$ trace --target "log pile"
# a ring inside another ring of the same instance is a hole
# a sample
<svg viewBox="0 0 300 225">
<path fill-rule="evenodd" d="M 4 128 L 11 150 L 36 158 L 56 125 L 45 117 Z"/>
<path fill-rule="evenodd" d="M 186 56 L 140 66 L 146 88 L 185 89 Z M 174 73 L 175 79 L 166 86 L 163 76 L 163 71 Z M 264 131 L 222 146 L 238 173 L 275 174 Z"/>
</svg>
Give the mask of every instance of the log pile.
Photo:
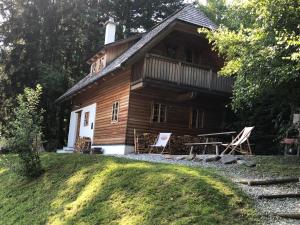
<svg viewBox="0 0 300 225">
<path fill-rule="evenodd" d="M 186 143 L 196 142 L 200 142 L 203 141 L 200 137 L 188 135 L 182 135 L 180 136 L 176 135 L 172 135 L 170 139 L 170 148 L 168 145 L 167 151 L 171 154 L 185 154 L 189 153 L 189 147 L 184 145 Z M 134 133 L 135 153 L 148 153 L 150 150 L 150 145 L 154 144 L 159 134 L 158 133 L 142 132 L 144 131 L 135 130 Z"/>
<path fill-rule="evenodd" d="M 89 152 L 90 154 L 91 146 L 91 139 L 88 137 L 79 137 L 76 139 L 75 146 L 75 151 L 78 152 L 82 153 Z"/>
</svg>

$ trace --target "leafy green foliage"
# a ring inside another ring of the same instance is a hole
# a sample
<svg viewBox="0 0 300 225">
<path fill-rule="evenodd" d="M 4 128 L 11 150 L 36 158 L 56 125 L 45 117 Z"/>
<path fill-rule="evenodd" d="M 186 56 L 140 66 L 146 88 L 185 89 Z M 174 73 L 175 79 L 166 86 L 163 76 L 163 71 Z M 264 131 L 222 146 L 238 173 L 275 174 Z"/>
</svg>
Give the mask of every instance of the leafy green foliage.
<svg viewBox="0 0 300 225">
<path fill-rule="evenodd" d="M 291 0 L 248 0 L 244 1 L 239 1 L 231 6 L 225 14 L 233 24 L 225 23 L 214 32 L 203 29 L 199 31 L 206 34 L 213 46 L 225 60 L 225 64 L 219 74 L 226 76 L 234 76 L 236 81 L 234 86 L 232 106 L 236 113 L 246 115 L 250 115 L 246 118 L 250 124 L 259 126 L 268 124 L 268 128 L 260 131 L 266 135 L 273 134 L 282 134 L 284 130 L 283 128 L 287 127 L 290 121 L 290 114 L 300 103 L 300 79 L 299 75 L 300 69 L 300 61 L 299 54 L 300 48 L 299 35 L 300 5 L 299 1 Z M 267 120 L 261 122 L 265 124 L 258 124 L 259 117 L 263 114 L 263 111 L 272 116 Z"/>
<path fill-rule="evenodd" d="M 254 211 L 248 198 L 244 195 L 227 180 L 206 169 L 185 167 L 185 166 L 161 164 L 133 161 L 120 158 L 97 155 L 59 154 L 48 154 L 41 154 L 42 162 L 46 172 L 38 179 L 31 181 L 19 179 L 5 169 L 0 167 L 0 214 L 5 216 L 0 218 L 0 225 L 63 224 L 150 224 L 205 224 L 251 225 L 256 224 Z"/>
<path fill-rule="evenodd" d="M 18 95 L 18 105 L 15 111 L 15 118 L 10 124 L 10 132 L 9 145 L 11 149 L 17 153 L 20 159 L 20 166 L 17 172 L 22 175 L 32 178 L 37 177 L 42 173 L 42 169 L 40 160 L 38 152 L 42 146 L 42 127 L 41 127 L 43 119 L 42 114 L 43 110 L 39 108 L 40 98 L 42 91 L 42 87 L 38 84 L 35 90 L 26 87 L 23 94 Z"/>
<path fill-rule="evenodd" d="M 225 56 L 225 65 L 221 71 L 221 75 L 236 76 L 237 81 L 235 85 L 233 106 L 237 109 L 244 107 L 250 107 L 254 99 L 264 94 L 266 90 L 274 89 L 282 84 L 290 82 L 295 82 L 299 77 L 300 62 L 298 56 L 300 46 L 299 43 L 299 31 L 298 22 L 300 18 L 300 7 L 298 2 L 291 0 L 281 1 L 259 0 L 250 0 L 240 3 L 248 6 L 250 14 L 254 14 L 256 17 L 255 23 L 250 25 L 241 23 L 239 30 L 235 31 L 223 26 L 222 26 L 215 32 L 205 31 L 215 48 L 221 55 Z"/>
<path fill-rule="evenodd" d="M 109 16 L 113 16 L 118 24 L 118 40 L 127 35 L 146 30 L 154 24 L 179 8 L 182 4 L 183 0 L 156 0 L 152 1 L 144 0 L 115 0 L 111 1 L 105 0 L 34 0 L 30 1 L 16 0 L 2 0 L 0 4 L 0 10 L 3 20 L 0 25 L 0 132 L 5 136 L 7 124 L 13 108 L 16 104 L 16 96 L 23 91 L 24 87 L 34 87 L 38 82 L 45 88 L 41 100 L 42 107 L 47 111 L 43 121 L 45 137 L 47 141 L 46 149 L 53 150 L 59 145 L 63 145 L 67 136 L 65 128 L 69 115 L 69 104 L 54 105 L 54 100 L 87 74 L 89 70 L 85 60 L 100 50 L 104 42 L 104 24 Z"/>
<path fill-rule="evenodd" d="M 228 14 L 229 8 L 226 4 L 226 0 L 208 0 L 206 5 L 199 3 L 199 7 L 201 11 L 205 13 L 213 22 L 219 25 L 220 24 L 229 24 L 227 21 L 228 17 L 226 17 L 227 12 Z"/>
</svg>

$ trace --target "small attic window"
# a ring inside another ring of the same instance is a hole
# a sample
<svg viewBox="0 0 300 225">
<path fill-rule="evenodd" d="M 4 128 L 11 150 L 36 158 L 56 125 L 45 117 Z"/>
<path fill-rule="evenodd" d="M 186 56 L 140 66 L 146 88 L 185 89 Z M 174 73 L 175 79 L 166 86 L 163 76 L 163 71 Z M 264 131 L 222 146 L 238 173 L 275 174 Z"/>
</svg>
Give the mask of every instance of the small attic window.
<svg viewBox="0 0 300 225">
<path fill-rule="evenodd" d="M 94 62 L 93 62 L 91 66 L 91 71 L 89 72 L 93 73 L 97 73 L 99 72 L 105 67 L 106 61 L 105 55 L 99 58 Z"/>
</svg>

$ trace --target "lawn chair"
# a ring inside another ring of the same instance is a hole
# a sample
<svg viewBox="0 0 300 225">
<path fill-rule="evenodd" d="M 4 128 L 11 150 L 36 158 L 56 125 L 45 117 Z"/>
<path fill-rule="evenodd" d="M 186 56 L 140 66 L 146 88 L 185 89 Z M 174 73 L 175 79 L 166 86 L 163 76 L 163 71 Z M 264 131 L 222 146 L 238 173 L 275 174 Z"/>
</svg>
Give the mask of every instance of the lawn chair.
<svg viewBox="0 0 300 225">
<path fill-rule="evenodd" d="M 249 141 L 249 138 L 254 127 L 245 127 L 232 141 L 230 144 L 221 144 L 227 148 L 220 154 L 223 155 L 228 151 L 230 150 L 229 154 L 231 154 L 235 152 L 235 151 L 244 154 L 252 154 L 252 152 Z"/>
<path fill-rule="evenodd" d="M 160 133 L 156 140 L 154 145 L 150 145 L 150 149 L 149 153 L 151 153 L 151 152 L 155 147 L 158 151 L 159 148 L 162 148 L 162 152 L 161 153 L 162 155 L 166 148 L 166 147 L 168 144 L 170 140 L 171 134 L 173 133 Z"/>
</svg>

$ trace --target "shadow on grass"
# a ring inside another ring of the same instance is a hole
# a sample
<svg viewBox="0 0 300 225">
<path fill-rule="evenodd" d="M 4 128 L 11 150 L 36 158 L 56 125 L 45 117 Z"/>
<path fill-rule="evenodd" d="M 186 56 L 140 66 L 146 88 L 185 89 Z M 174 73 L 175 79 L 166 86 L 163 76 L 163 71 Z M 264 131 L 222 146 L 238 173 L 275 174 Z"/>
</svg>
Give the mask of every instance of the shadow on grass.
<svg viewBox="0 0 300 225">
<path fill-rule="evenodd" d="M 254 224 L 252 213 L 247 201 L 231 184 L 210 171 L 173 165 L 131 161 L 112 157 L 76 155 L 55 155 L 47 154 L 42 157 L 47 172 L 40 179 L 30 182 L 20 181 L 14 176 L 8 183 L 13 190 L 9 191 L 0 187 L 0 197 L 4 197 L 4 203 L 0 205 L 0 214 L 8 216 L 0 224 L 128 224 Z M 0 174 L 1 180 L 12 175 L 6 171 Z M 15 191 L 15 185 L 19 188 Z"/>
</svg>

